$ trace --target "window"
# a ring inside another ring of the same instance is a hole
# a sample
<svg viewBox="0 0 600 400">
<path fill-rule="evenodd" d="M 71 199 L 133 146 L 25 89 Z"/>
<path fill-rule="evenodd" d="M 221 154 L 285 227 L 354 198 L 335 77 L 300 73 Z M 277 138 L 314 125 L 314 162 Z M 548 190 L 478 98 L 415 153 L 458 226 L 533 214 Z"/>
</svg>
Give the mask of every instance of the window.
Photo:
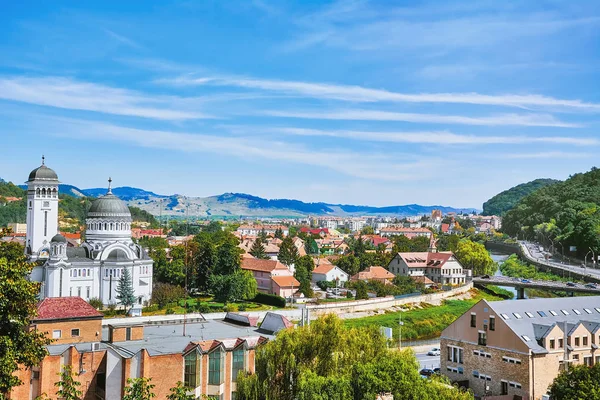
<svg viewBox="0 0 600 400">
<path fill-rule="evenodd" d="M 478 344 L 481 345 L 486 346 L 487 344 L 487 336 L 485 332 L 480 331 L 478 335 Z"/>
<path fill-rule="evenodd" d="M 523 340 L 525 340 L 527 342 L 531 340 L 527 335 L 522 335 Z"/>
<path fill-rule="evenodd" d="M 209 354 L 209 385 L 220 385 L 223 381 L 223 375 L 222 371 L 224 364 L 224 357 L 225 353 L 220 349 L 218 349 Z"/>
<path fill-rule="evenodd" d="M 508 395 L 508 382 L 506 381 L 501 381 L 501 395 Z"/>
<path fill-rule="evenodd" d="M 486 353 L 488 352 L 478 350 L 474 350 L 473 353 L 475 355 L 487 358 L 491 358 L 491 353 Z"/>
<path fill-rule="evenodd" d="M 579 361 L 579 355 L 577 354 L 575 354 L 572 356 L 573 360 L 574 361 Z"/>
<path fill-rule="evenodd" d="M 586 308 L 584 308 L 584 311 L 588 314 L 592 314 L 592 311 L 590 309 Z"/>
<path fill-rule="evenodd" d="M 579 310 L 575 309 L 573 309 L 573 312 L 578 315 L 581 315 L 581 312 Z"/>
<path fill-rule="evenodd" d="M 558 340 L 558 346 L 559 348 L 563 348 L 564 342 L 563 344 L 563 340 L 564 339 L 560 338 Z"/>
<path fill-rule="evenodd" d="M 89 287 L 86 287 L 86 298 L 89 299 L 90 297 L 91 291 L 91 287 L 87 286 Z"/>
<path fill-rule="evenodd" d="M 491 331 L 495 331 L 495 318 L 494 316 L 490 316 L 489 328 Z"/>
<path fill-rule="evenodd" d="M 546 313 L 543 311 L 537 311 L 538 314 L 542 317 L 547 317 Z"/>
<path fill-rule="evenodd" d="M 447 346 L 448 354 L 448 361 L 458 363 L 463 363 L 463 349 L 458 347 L 452 346 Z"/>
<path fill-rule="evenodd" d="M 588 346 L 588 337 L 586 336 L 585 335 L 582 339 L 583 346 Z"/>
<path fill-rule="evenodd" d="M 584 356 L 583 360 L 585 365 L 589 367 L 593 366 L 592 365 L 592 356 Z"/>
<path fill-rule="evenodd" d="M 534 318 L 534 315 L 530 312 L 525 312 L 525 314 L 526 314 L 528 318 Z"/>
<path fill-rule="evenodd" d="M 80 297 L 81 297 L 81 287 L 77 287 L 77 292 L 78 292 L 77 296 Z"/>
<path fill-rule="evenodd" d="M 600 308 L 596 307 L 594 308 L 599 314 L 600 312 Z"/>
<path fill-rule="evenodd" d="M 234 382 L 236 380 L 239 372 L 245 370 L 245 352 L 243 348 L 238 349 L 234 350 L 233 353 L 232 378 Z"/>
<path fill-rule="evenodd" d="M 513 312 L 513 316 L 514 314 L 515 318 L 520 319 L 522 319 L 522 317 L 519 313 L 515 312 Z"/>
<path fill-rule="evenodd" d="M 579 347 L 580 345 L 580 339 L 579 337 L 575 337 L 575 347 Z"/>
<path fill-rule="evenodd" d="M 79 337 L 80 333 L 80 331 L 77 327 L 76 329 L 71 329 L 71 337 Z"/>
<path fill-rule="evenodd" d="M 471 313 L 471 317 L 470 324 L 471 327 L 476 327 L 476 315 L 475 313 Z"/>
<path fill-rule="evenodd" d="M 126 339 L 127 341 L 131 340 L 131 327 L 126 327 Z"/>
<path fill-rule="evenodd" d="M 564 315 L 568 315 L 570 314 L 567 310 L 563 309 L 561 309 L 561 311 Z"/>
<path fill-rule="evenodd" d="M 196 351 L 194 351 L 184 357 L 184 386 L 191 388 L 195 388 L 200 385 L 201 355 Z"/>
<path fill-rule="evenodd" d="M 503 362 L 505 362 L 513 364 L 520 364 L 522 363 L 520 359 L 513 358 L 511 357 L 503 356 L 502 358 Z"/>
<path fill-rule="evenodd" d="M 558 313 L 552 310 L 549 311 L 552 316 L 557 316 L 558 314 Z"/>
<path fill-rule="evenodd" d="M 504 320 L 508 320 L 509 318 L 510 317 L 506 314 L 501 314 L 501 316 Z"/>
<path fill-rule="evenodd" d="M 516 382 L 509 382 L 509 386 L 515 388 L 519 389 L 521 388 L 521 384 Z"/>
<path fill-rule="evenodd" d="M 61 330 L 53 330 L 52 338 L 55 339 L 60 339 L 62 335 L 62 334 Z"/>
<path fill-rule="evenodd" d="M 551 349 L 555 349 L 555 341 L 554 339 L 550 339 L 549 342 L 549 348 Z"/>
</svg>

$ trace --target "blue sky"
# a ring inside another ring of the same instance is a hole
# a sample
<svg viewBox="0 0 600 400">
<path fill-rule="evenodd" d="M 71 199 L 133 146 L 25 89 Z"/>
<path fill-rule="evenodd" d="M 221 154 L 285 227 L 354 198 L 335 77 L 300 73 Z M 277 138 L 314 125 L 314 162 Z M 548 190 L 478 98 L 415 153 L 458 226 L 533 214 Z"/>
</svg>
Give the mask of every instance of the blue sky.
<svg viewBox="0 0 600 400">
<path fill-rule="evenodd" d="M 0 177 L 22 183 L 44 154 L 63 182 L 82 187 L 104 186 L 109 175 L 117 186 L 137 186 L 160 193 L 205 196 L 229 192 L 243 192 L 270 198 L 294 198 L 306 201 L 379 205 L 416 203 L 476 207 L 501 190 L 538 177 L 564 178 L 595 166 L 600 146 L 600 9 L 595 1 L 463 1 L 266 1 L 202 1 L 85 2 L 70 1 L 6 3 L 0 17 Z"/>
</svg>

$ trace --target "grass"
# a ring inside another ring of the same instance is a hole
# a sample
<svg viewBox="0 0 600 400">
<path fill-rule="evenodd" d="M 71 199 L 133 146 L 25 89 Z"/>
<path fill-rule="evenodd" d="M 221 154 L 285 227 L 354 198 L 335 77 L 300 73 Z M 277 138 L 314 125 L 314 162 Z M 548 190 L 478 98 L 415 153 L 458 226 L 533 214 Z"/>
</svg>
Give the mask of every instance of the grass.
<svg viewBox="0 0 600 400">
<path fill-rule="evenodd" d="M 443 304 L 439 306 L 435 306 L 424 303 L 410 310 L 401 312 L 388 312 L 384 314 L 369 317 L 345 320 L 345 325 L 349 327 L 377 326 L 392 327 L 394 338 L 397 340 L 399 333 L 399 319 L 401 313 L 403 325 L 402 328 L 402 340 L 424 340 L 438 337 L 444 329 L 448 326 L 480 300 L 485 299 L 489 301 L 503 300 L 495 295 L 474 289 L 471 291 L 472 295 L 471 299 L 459 300 L 445 300 Z"/>
<path fill-rule="evenodd" d="M 506 289 L 493 285 L 481 286 L 481 288 L 478 284 L 478 289 L 482 291 L 487 292 L 503 299 L 511 299 L 514 297 L 514 293 Z"/>
</svg>

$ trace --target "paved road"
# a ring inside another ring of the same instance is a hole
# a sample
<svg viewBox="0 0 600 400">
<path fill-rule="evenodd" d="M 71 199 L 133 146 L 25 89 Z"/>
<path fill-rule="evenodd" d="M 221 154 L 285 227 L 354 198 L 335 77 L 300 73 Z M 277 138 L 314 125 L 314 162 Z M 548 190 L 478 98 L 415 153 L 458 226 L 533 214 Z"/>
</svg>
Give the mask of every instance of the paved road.
<svg viewBox="0 0 600 400">
<path fill-rule="evenodd" d="M 420 364 L 420 369 L 424 368 L 428 368 L 431 369 L 440 367 L 440 357 L 438 356 L 428 356 L 426 351 L 421 353 L 416 353 L 416 357 Z"/>
<path fill-rule="evenodd" d="M 543 280 L 525 280 L 517 278 L 513 278 L 504 276 L 490 276 L 489 278 L 475 277 L 472 279 L 474 284 L 506 286 L 521 288 L 564 291 L 585 293 L 600 294 L 600 286 L 592 287 L 577 283 L 572 283 L 571 286 L 564 282 Z"/>
<path fill-rule="evenodd" d="M 524 256 L 534 261 L 564 270 L 567 275 L 570 272 L 575 272 L 578 274 L 584 274 L 600 280 L 600 269 L 583 267 L 581 264 L 578 265 L 567 263 L 558 262 L 552 259 L 546 260 L 545 256 L 550 253 L 539 250 L 539 244 L 525 241 L 518 241 L 523 251 Z"/>
</svg>

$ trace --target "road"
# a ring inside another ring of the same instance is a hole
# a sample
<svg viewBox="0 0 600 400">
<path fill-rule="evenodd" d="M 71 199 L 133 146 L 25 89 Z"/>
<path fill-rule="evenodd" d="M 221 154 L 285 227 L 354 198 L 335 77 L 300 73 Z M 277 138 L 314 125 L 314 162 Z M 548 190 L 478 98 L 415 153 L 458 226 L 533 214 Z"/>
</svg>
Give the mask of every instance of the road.
<svg viewBox="0 0 600 400">
<path fill-rule="evenodd" d="M 539 244 L 525 241 L 518 241 L 523 250 L 524 256 L 542 264 L 546 264 L 550 266 L 564 270 L 565 273 L 574 272 L 578 274 L 584 274 L 600 280 L 600 270 L 595 268 L 587 268 L 581 265 L 577 265 L 566 263 L 557 262 L 552 259 L 546 261 L 545 256 L 550 253 L 539 250 Z"/>
<path fill-rule="evenodd" d="M 595 287 L 585 286 L 584 284 L 576 283 L 571 283 L 571 287 L 566 282 L 542 280 L 525 280 L 516 278 L 501 276 L 491 276 L 487 278 L 479 277 L 473 277 L 473 283 L 484 285 L 495 285 L 500 286 L 532 289 L 536 289 L 571 292 L 588 293 L 599 295 L 600 293 L 600 286 Z"/>
<path fill-rule="evenodd" d="M 440 357 L 438 356 L 428 356 L 426 351 L 424 352 L 416 353 L 416 357 L 418 361 L 420 364 L 420 369 L 425 368 L 433 369 L 436 368 L 440 367 Z"/>
</svg>

